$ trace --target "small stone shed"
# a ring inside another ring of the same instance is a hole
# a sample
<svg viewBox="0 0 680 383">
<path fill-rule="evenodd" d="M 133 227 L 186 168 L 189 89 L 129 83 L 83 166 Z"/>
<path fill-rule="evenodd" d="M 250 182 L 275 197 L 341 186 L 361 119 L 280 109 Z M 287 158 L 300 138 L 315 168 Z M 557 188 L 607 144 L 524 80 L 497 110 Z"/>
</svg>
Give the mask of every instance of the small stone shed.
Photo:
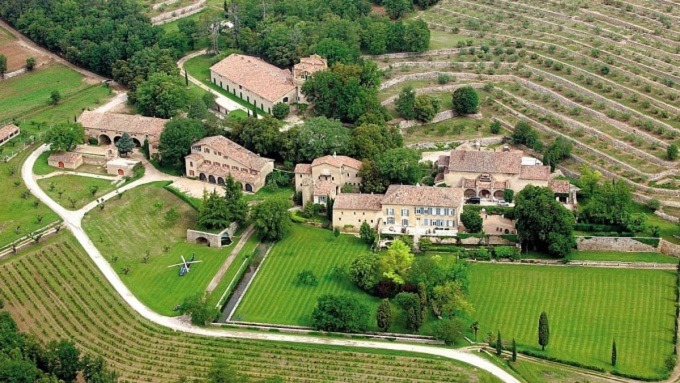
<svg viewBox="0 0 680 383">
<path fill-rule="evenodd" d="M 119 158 L 115 159 L 111 160 L 106 163 L 106 169 L 108 174 L 120 176 L 131 177 L 134 175 L 133 170 L 135 166 L 141 162 L 139 160 L 135 160 Z"/>
<path fill-rule="evenodd" d="M 188 229 L 187 232 L 187 242 L 202 244 L 206 244 L 208 247 L 221 248 L 227 238 L 231 243 L 234 234 L 239 226 L 233 221 L 230 226 L 218 233 L 213 233 L 205 231 Z"/>
<path fill-rule="evenodd" d="M 0 145 L 2 145 L 20 134 L 20 130 L 18 126 L 11 124 L 0 128 Z"/>
<path fill-rule="evenodd" d="M 48 157 L 48 164 L 53 167 L 74 170 L 83 164 L 83 157 L 81 154 L 72 152 L 55 152 Z"/>
</svg>

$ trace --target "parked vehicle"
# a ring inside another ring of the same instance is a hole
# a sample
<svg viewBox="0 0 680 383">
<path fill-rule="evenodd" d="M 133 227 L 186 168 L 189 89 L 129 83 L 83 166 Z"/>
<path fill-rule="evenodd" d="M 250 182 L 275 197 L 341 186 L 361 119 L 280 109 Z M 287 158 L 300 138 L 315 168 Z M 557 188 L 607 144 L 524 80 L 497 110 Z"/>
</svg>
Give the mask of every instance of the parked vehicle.
<svg viewBox="0 0 680 383">
<path fill-rule="evenodd" d="M 480 204 L 481 202 L 481 198 L 479 197 L 471 197 L 466 200 L 467 205 L 468 204 Z"/>
<path fill-rule="evenodd" d="M 497 204 L 500 206 L 509 206 L 510 204 L 510 203 L 504 200 L 499 200 Z"/>
</svg>

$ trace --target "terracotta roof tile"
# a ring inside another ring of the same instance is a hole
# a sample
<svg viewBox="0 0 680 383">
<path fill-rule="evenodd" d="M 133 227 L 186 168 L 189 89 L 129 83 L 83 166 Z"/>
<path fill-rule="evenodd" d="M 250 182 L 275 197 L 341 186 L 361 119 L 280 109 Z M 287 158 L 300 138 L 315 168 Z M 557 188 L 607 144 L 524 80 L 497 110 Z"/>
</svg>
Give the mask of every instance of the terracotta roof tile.
<svg viewBox="0 0 680 383">
<path fill-rule="evenodd" d="M 347 166 L 359 170 L 363 162 L 347 156 L 337 155 L 328 155 L 323 157 L 315 158 L 311 165 L 313 167 L 323 164 L 327 164 L 339 168 L 343 166 Z"/>
<path fill-rule="evenodd" d="M 550 166 L 532 165 L 522 165 L 519 178 L 527 180 L 548 180 L 550 173 Z"/>
<path fill-rule="evenodd" d="M 226 156 L 237 161 L 250 169 L 260 170 L 269 162 L 274 161 L 260 156 L 239 145 L 223 136 L 212 136 L 201 139 L 193 144 L 191 146 L 207 146 L 214 150 L 220 152 L 222 156 Z M 195 155 L 200 153 L 191 153 Z"/>
<path fill-rule="evenodd" d="M 522 151 L 498 152 L 478 151 L 452 150 L 450 156 L 448 167 L 450 172 L 496 173 L 513 174 L 519 174 L 521 170 Z"/>
<path fill-rule="evenodd" d="M 450 162 L 450 156 L 448 155 L 440 155 L 436 162 L 434 163 L 438 166 L 443 167 L 448 167 L 448 166 Z"/>
<path fill-rule="evenodd" d="M 141 115 L 130 115 L 111 113 L 102 113 L 90 111 L 83 112 L 78 120 L 85 128 L 101 130 L 111 130 L 121 132 L 126 132 L 130 134 L 141 134 L 159 137 L 165 126 L 169 120 L 157 118 L 140 116 Z"/>
<path fill-rule="evenodd" d="M 377 211 L 381 210 L 381 202 L 384 197 L 384 194 L 371 194 L 349 193 L 343 193 L 338 195 L 335 199 L 333 206 L 334 209 L 345 210 L 370 210 Z"/>
<path fill-rule="evenodd" d="M 320 181 L 316 182 L 314 189 L 314 193 L 313 194 L 317 196 L 324 196 L 332 194 L 333 191 L 336 187 L 335 183 L 328 181 L 323 180 L 325 181 Z"/>
<path fill-rule="evenodd" d="M 311 164 L 296 164 L 294 171 L 294 173 L 299 174 L 310 174 L 312 173 L 311 168 Z"/>
<path fill-rule="evenodd" d="M 12 133 L 14 132 L 18 132 L 20 128 L 15 125 L 11 124 L 7 125 L 0 129 L 0 139 L 7 137 Z"/>
<path fill-rule="evenodd" d="M 463 188 L 421 186 L 399 185 L 390 185 L 387 190 L 385 197 L 382 202 L 383 205 L 395 205 L 426 206 L 457 207 L 462 205 L 463 201 Z"/>
<path fill-rule="evenodd" d="M 211 67 L 210 70 L 257 95 L 270 102 L 275 103 L 285 95 L 295 89 L 291 72 L 277 67 L 268 63 L 261 59 L 256 57 L 237 54 L 232 54 Z"/>
<path fill-rule="evenodd" d="M 567 180 L 554 180 L 554 179 L 549 181 L 548 186 L 554 193 L 561 194 L 568 194 L 570 190 L 570 182 Z"/>
<path fill-rule="evenodd" d="M 294 72 L 306 72 L 310 74 L 327 69 L 327 61 L 318 55 L 315 54 L 308 57 L 301 58 L 299 63 L 294 65 Z"/>
<path fill-rule="evenodd" d="M 80 157 L 81 159 L 82 155 L 78 153 L 70 152 L 56 152 L 54 153 L 53 153 L 49 156 L 48 161 L 55 161 L 59 162 L 59 161 L 67 163 L 71 163 L 76 162 Z"/>
</svg>

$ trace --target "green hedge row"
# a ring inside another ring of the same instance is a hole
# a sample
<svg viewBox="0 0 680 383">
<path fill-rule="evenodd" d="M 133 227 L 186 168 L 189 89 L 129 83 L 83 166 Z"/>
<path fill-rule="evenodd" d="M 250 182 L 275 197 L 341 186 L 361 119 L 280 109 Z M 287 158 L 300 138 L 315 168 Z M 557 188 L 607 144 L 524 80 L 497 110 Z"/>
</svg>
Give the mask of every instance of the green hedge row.
<svg viewBox="0 0 680 383">
<path fill-rule="evenodd" d="M 580 223 L 576 223 L 573 228 L 575 231 L 596 232 L 621 232 L 625 230 L 619 226 L 599 224 Z"/>
<path fill-rule="evenodd" d="M 529 350 L 521 350 L 521 352 L 526 355 L 546 360 L 550 361 L 564 364 L 580 368 L 583 368 L 595 371 L 602 372 L 607 372 L 604 368 L 583 364 L 579 362 L 561 359 L 552 356 L 548 356 L 541 353 L 537 353 Z"/>
<path fill-rule="evenodd" d="M 660 242 L 660 238 L 644 238 L 634 237 L 633 239 L 644 244 L 646 244 L 654 247 L 658 247 Z"/>
<path fill-rule="evenodd" d="M 500 206 L 494 206 L 468 205 L 464 205 L 464 210 L 471 210 L 480 213 L 483 208 L 487 214 L 492 215 L 504 215 L 504 217 L 510 219 L 514 219 L 514 207 Z"/>
<path fill-rule="evenodd" d="M 173 187 L 172 188 L 169 184 L 164 186 L 164 188 L 188 204 L 197 211 L 200 209 L 200 201 L 197 199 L 190 197 L 184 193 Z"/>
</svg>

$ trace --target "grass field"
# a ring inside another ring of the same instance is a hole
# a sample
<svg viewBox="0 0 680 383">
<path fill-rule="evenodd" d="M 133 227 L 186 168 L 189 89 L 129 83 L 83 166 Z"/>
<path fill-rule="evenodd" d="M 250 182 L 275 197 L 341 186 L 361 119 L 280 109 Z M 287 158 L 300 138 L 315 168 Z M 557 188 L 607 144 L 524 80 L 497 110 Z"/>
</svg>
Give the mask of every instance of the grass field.
<svg viewBox="0 0 680 383">
<path fill-rule="evenodd" d="M 224 303 L 224 300 L 220 302 L 220 299 L 225 295 L 225 301 L 229 293 L 236 286 L 237 281 L 235 278 L 247 257 L 253 255 L 260 241 L 255 233 L 246 241 L 247 242 L 235 258 L 229 268 L 220 281 L 220 282 L 214 290 L 208 297 L 208 302 L 211 306 Z"/>
<path fill-rule="evenodd" d="M 22 195 L 27 190 L 21 179 L 21 165 L 35 148 L 35 146 L 26 149 L 7 163 L 0 162 L 0 204 L 0 248 L 24 236 L 57 220 L 58 216 L 43 204 L 34 205 L 36 198 L 31 195 L 24 199 Z M 38 222 L 38 216 L 42 216 L 42 221 Z M 15 185 L 16 181 L 20 184 Z"/>
<path fill-rule="evenodd" d="M 163 383 L 180 381 L 182 377 L 193 380 L 203 378 L 215 359 L 221 357 L 240 371 L 258 379 L 276 375 L 283 376 L 289 381 L 323 382 L 336 381 L 370 383 L 377 381 L 400 382 L 417 380 L 421 382 L 465 382 L 494 383 L 498 380 L 474 368 L 438 358 L 397 353 L 322 346 L 315 346 L 192 336 L 156 325 L 140 317 L 122 301 L 91 260 L 66 230 L 59 235 L 17 256 L 0 261 L 0 297 L 21 330 L 31 332 L 44 344 L 52 340 L 70 339 L 83 351 L 102 356 L 112 368 L 121 374 L 121 381 Z"/>
<path fill-rule="evenodd" d="M 185 242 L 187 228 L 193 227 L 196 217 L 196 211 L 183 201 L 163 188 L 164 183 L 156 183 L 138 187 L 124 193 L 122 198 L 108 201 L 104 210 L 95 209 L 84 218 L 83 226 L 105 258 L 111 262 L 123 281 L 143 303 L 159 313 L 166 315 L 178 315 L 172 309 L 186 297 L 203 291 L 227 256 L 233 246 L 215 249 L 200 245 Z M 185 277 L 178 277 L 179 267 L 168 268 L 169 265 L 181 262 L 180 255 L 190 259 L 193 253 L 202 263 L 195 265 Z M 165 216 L 171 208 L 179 214 L 179 218 L 173 223 L 166 220 Z M 148 250 L 150 255 L 150 262 L 145 264 L 143 258 Z M 125 276 L 122 269 L 128 265 L 132 270 Z M 168 250 L 164 251 L 164 246 L 169 246 Z"/>
<path fill-rule="evenodd" d="M 288 187 L 280 187 L 274 191 L 270 191 L 265 187 L 253 194 L 244 194 L 243 199 L 249 202 L 256 201 L 260 201 L 265 199 L 276 198 L 282 198 L 289 199 L 293 196 L 294 190 L 293 185 Z"/>
<path fill-rule="evenodd" d="M 68 210 L 75 210 L 79 209 L 98 198 L 116 189 L 115 185 L 109 180 L 86 177 L 74 175 L 58 175 L 46 179 L 38 180 L 39 186 L 53 199 Z M 94 195 L 91 192 L 90 187 L 97 187 L 98 189 Z M 60 196 L 59 194 L 60 190 L 64 193 Z M 70 201 L 74 199 L 75 205 Z"/>
<path fill-rule="evenodd" d="M 470 268 L 470 300 L 476 310 L 472 317 L 480 323 L 480 339 L 490 332 L 500 331 L 504 339 L 516 338 L 519 348 L 540 352 L 540 347 L 537 343 L 537 325 L 540 312 L 547 311 L 550 325 L 550 342 L 545 351 L 546 355 L 589 365 L 610 369 L 611 342 L 615 339 L 619 353 L 617 370 L 626 373 L 659 378 L 664 371 L 664 361 L 673 351 L 675 292 L 675 273 L 670 271 L 611 269 L 576 267 L 507 266 L 477 263 Z"/>
<path fill-rule="evenodd" d="M 48 164 L 48 157 L 52 154 L 51 150 L 43 153 L 37 158 L 35 163 L 33 169 L 34 174 L 39 175 L 44 175 L 52 173 L 61 169 L 53 167 Z M 84 173 L 88 173 L 104 175 L 108 175 L 105 168 L 102 166 L 93 165 L 89 164 L 84 164 L 80 166 L 74 171 Z"/>
<path fill-rule="evenodd" d="M 579 374 L 571 369 L 559 367 L 552 363 L 541 363 L 533 361 L 521 360 L 510 363 L 511 368 L 529 383 L 542 383 L 546 382 L 557 383 L 572 383 L 576 382 L 603 383 L 609 382 L 609 380 L 602 378 L 597 378 L 589 375 Z"/>
<path fill-rule="evenodd" d="M 636 252 L 621 252 L 599 251 L 573 251 L 570 255 L 570 260 L 575 261 L 604 261 L 627 262 L 665 263 L 677 264 L 679 260 L 678 258 L 658 253 Z"/>
<path fill-rule="evenodd" d="M 343 235 L 335 239 L 331 231 L 299 225 L 294 225 L 291 233 L 273 247 L 235 313 L 233 319 L 245 321 L 274 323 L 309 326 L 311 313 L 315 306 L 317 298 L 324 294 L 345 294 L 352 295 L 370 307 L 370 312 L 374 313 L 380 300 L 372 297 L 358 289 L 348 278 L 332 279 L 328 277 L 335 266 L 345 267 L 359 254 L 368 251 L 367 246 L 356 237 Z M 303 270 L 312 270 L 318 281 L 318 286 L 298 286 L 295 282 L 296 275 Z M 376 329 L 375 317 L 371 314 L 370 329 Z"/>
</svg>

